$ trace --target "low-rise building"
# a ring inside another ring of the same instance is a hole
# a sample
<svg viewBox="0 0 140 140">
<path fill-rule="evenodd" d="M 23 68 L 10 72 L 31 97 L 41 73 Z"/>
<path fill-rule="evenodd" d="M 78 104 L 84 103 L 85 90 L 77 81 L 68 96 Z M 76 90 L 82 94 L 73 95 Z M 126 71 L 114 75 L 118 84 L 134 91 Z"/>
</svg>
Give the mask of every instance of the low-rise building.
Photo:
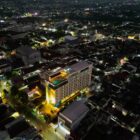
<svg viewBox="0 0 140 140">
<path fill-rule="evenodd" d="M 6 59 L 1 59 L 0 62 L 0 74 L 8 72 L 10 72 L 12 68 L 9 61 Z"/>
<path fill-rule="evenodd" d="M 73 36 L 68 35 L 64 37 L 65 42 L 69 44 L 73 44 L 71 45 L 76 44 L 77 44 L 78 40 L 78 38 Z"/>
<path fill-rule="evenodd" d="M 17 57 L 21 58 L 24 64 L 27 65 L 33 64 L 40 61 L 41 59 L 41 57 L 40 52 L 31 48 L 26 46 L 21 46 L 23 47 L 18 48 L 16 52 L 17 56 Z"/>
<path fill-rule="evenodd" d="M 89 111 L 89 108 L 85 105 L 83 101 L 82 100 L 80 101 L 75 101 L 67 107 L 64 111 L 59 113 L 58 119 L 58 123 L 60 128 L 63 127 L 69 131 L 71 131 L 77 127 L 82 119 L 84 118 Z"/>
</svg>

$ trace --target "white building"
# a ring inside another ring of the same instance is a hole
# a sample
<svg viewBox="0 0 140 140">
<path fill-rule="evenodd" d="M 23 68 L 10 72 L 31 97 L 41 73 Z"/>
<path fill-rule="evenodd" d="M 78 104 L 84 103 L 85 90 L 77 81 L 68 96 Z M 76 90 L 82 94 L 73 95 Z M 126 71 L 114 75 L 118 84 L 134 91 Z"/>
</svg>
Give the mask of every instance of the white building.
<svg viewBox="0 0 140 140">
<path fill-rule="evenodd" d="M 71 97 L 74 96 L 79 95 L 76 93 L 80 93 L 80 91 L 84 89 L 89 87 L 91 83 L 92 69 L 92 64 L 89 63 L 84 61 L 82 61 L 73 65 L 65 67 L 66 68 L 60 69 L 54 73 L 48 74 L 48 79 L 46 79 L 47 87 L 47 100 L 49 103 L 57 106 L 58 105 L 67 99 L 73 98 Z"/>
</svg>

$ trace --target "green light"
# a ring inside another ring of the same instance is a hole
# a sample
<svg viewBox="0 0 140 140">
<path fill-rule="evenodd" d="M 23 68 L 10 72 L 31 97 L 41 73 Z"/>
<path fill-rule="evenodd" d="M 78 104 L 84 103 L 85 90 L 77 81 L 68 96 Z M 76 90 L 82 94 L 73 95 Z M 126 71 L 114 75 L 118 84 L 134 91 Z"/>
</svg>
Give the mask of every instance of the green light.
<svg viewBox="0 0 140 140">
<path fill-rule="evenodd" d="M 63 81 L 61 80 L 56 80 L 52 82 L 54 83 L 52 84 L 57 85 L 59 84 Z"/>
</svg>

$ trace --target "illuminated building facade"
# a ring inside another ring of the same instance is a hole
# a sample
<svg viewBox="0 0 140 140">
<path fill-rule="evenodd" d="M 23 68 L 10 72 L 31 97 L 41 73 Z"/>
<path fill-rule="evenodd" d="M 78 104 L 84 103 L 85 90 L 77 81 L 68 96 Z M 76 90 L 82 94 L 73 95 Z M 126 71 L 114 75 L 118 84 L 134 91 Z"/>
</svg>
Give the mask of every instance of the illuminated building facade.
<svg viewBox="0 0 140 140">
<path fill-rule="evenodd" d="M 92 68 L 92 64 L 89 63 L 84 61 L 82 61 L 75 64 L 64 68 L 52 73 L 48 75 L 48 80 L 46 81 L 47 85 L 47 92 L 46 90 L 47 95 L 46 98 L 48 103 L 51 104 L 56 105 L 56 106 L 65 100 L 66 100 L 73 97 L 71 96 L 74 95 L 80 91 L 88 87 L 91 83 Z"/>
</svg>

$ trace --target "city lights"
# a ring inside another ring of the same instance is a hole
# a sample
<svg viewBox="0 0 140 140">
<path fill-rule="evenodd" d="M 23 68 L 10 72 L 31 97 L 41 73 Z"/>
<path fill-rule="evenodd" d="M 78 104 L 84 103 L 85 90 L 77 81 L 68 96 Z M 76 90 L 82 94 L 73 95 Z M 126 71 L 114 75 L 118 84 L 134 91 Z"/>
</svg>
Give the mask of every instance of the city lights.
<svg viewBox="0 0 140 140">
<path fill-rule="evenodd" d="M 139 140 L 140 138 L 140 59 L 140 0 L 0 0 L 0 140 L 14 140 L 18 139 L 31 140 L 88 140 L 92 139 L 99 140 Z"/>
</svg>

